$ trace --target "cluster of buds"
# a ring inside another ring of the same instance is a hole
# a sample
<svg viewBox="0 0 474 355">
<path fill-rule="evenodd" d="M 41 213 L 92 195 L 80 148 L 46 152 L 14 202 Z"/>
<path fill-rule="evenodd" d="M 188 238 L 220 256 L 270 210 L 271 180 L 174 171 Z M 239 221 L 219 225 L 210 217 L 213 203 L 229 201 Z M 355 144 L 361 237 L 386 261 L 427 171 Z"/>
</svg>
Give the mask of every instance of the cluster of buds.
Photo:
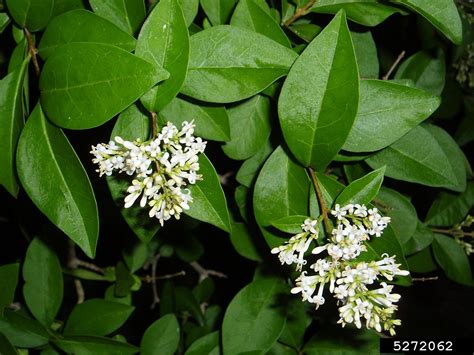
<svg viewBox="0 0 474 355">
<path fill-rule="evenodd" d="M 197 173 L 199 169 L 198 154 L 203 153 L 207 143 L 200 138 L 194 136 L 194 123 L 183 122 L 181 131 L 169 121 L 156 137 L 148 141 L 143 142 L 139 140 L 132 142 L 116 137 L 107 144 L 100 144 L 93 146 L 91 152 L 94 156 L 93 162 L 97 164 L 100 176 L 105 175 L 109 176 L 116 172 L 134 176 L 132 183 L 128 188 L 124 203 L 124 208 L 129 208 L 140 198 L 139 204 L 142 208 L 148 205 L 150 207 L 149 214 L 151 218 L 156 217 L 162 226 L 172 215 L 178 220 L 182 211 L 189 209 L 189 204 L 192 200 L 191 191 L 185 187 L 190 184 L 194 184 L 203 177 Z"/>
<path fill-rule="evenodd" d="M 371 328 L 380 332 L 384 330 L 394 335 L 394 327 L 401 324 L 400 320 L 394 318 L 394 312 L 398 309 L 396 304 L 400 298 L 399 294 L 392 293 L 393 286 L 378 280 L 383 279 L 391 281 L 397 276 L 407 276 L 409 271 L 401 270 L 395 260 L 395 256 L 383 255 L 381 260 L 366 262 L 355 259 L 366 250 L 365 242 L 374 236 L 380 237 L 390 221 L 390 217 L 382 217 L 376 208 L 368 209 L 365 205 L 350 204 L 342 207 L 338 205 L 330 212 L 336 218 L 336 224 L 326 244 L 313 247 L 312 254 L 318 255 L 325 252 L 327 256 L 319 258 L 315 263 L 309 266 L 309 270 L 304 270 L 296 280 L 296 286 L 290 291 L 294 294 L 301 293 L 302 299 L 315 305 L 316 309 L 325 303 L 324 291 L 327 284 L 330 293 L 336 298 L 339 305 L 339 323 L 343 326 L 351 322 L 360 329 L 364 321 L 367 328 Z M 306 264 L 305 255 L 310 248 L 313 241 L 318 242 L 320 220 L 306 219 L 301 226 L 303 232 L 294 236 L 282 246 L 272 249 L 272 254 L 277 254 L 282 264 L 296 264 L 297 271 L 301 271 Z"/>
<path fill-rule="evenodd" d="M 472 238 L 472 232 L 466 231 L 471 229 L 474 219 L 471 215 L 467 215 L 465 219 L 460 223 L 455 225 L 452 230 L 453 232 L 455 241 L 462 246 L 465 252 L 468 256 L 474 253 L 473 243 Z M 470 235 L 470 239 L 465 238 Z"/>
</svg>

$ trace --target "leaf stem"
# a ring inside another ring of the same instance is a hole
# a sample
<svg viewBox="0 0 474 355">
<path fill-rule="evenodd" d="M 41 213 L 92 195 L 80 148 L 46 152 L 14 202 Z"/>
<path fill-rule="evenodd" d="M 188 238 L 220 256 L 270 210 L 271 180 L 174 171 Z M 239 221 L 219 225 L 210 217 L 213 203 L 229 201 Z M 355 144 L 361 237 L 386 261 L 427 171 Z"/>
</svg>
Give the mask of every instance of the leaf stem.
<svg viewBox="0 0 474 355">
<path fill-rule="evenodd" d="M 227 275 L 219 271 L 206 269 L 197 262 L 192 262 L 189 264 L 199 275 L 199 282 L 210 276 L 215 276 L 221 278 L 227 278 Z"/>
<path fill-rule="evenodd" d="M 382 78 L 382 80 L 388 80 L 392 73 L 406 54 L 405 51 L 402 51 L 398 56 L 388 71 Z"/>
<path fill-rule="evenodd" d="M 25 28 L 24 31 L 25 36 L 27 40 L 28 46 L 28 51 L 32 59 L 32 60 L 36 75 L 39 76 L 40 74 L 40 67 L 37 58 L 37 51 L 33 38 L 31 34 L 27 28 Z"/>
<path fill-rule="evenodd" d="M 449 229 L 431 228 L 431 229 L 433 232 L 445 234 L 455 236 L 467 236 L 473 238 L 474 238 L 474 232 L 465 232 L 461 230 Z"/>
<path fill-rule="evenodd" d="M 150 111 L 151 116 L 152 132 L 152 137 L 153 139 L 156 138 L 157 134 L 158 134 L 157 129 L 157 113 L 152 111 Z"/>
<path fill-rule="evenodd" d="M 318 202 L 320 207 L 326 233 L 331 233 L 332 229 L 331 223 L 328 217 L 328 210 L 321 190 L 319 184 L 316 174 L 312 168 L 308 168 L 314 188 L 317 196 Z"/>
<path fill-rule="evenodd" d="M 288 28 L 290 25 L 301 17 L 304 16 L 309 13 L 310 10 L 316 2 L 316 0 L 310 0 L 307 4 L 300 8 L 296 9 L 296 10 L 292 17 L 291 17 L 283 23 L 284 26 Z"/>
</svg>

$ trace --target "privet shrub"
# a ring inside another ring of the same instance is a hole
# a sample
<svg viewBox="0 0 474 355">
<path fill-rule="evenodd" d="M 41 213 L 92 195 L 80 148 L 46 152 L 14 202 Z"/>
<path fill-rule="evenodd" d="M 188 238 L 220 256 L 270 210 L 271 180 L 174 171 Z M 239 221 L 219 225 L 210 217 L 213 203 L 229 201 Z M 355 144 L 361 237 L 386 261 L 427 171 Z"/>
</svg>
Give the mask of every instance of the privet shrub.
<svg viewBox="0 0 474 355">
<path fill-rule="evenodd" d="M 380 337 L 393 336 L 405 326 L 397 311 L 404 298 L 399 294 L 418 281 L 438 282 L 446 277 L 456 283 L 473 286 L 469 256 L 473 250 L 472 216 L 474 187 L 467 149 L 474 137 L 473 102 L 473 4 L 467 0 L 159 0 L 0 0 L 0 181 L 2 192 L 2 257 L 0 269 L 0 352 L 4 354 L 31 353 L 118 354 L 317 354 L 339 352 L 378 353 Z"/>
</svg>

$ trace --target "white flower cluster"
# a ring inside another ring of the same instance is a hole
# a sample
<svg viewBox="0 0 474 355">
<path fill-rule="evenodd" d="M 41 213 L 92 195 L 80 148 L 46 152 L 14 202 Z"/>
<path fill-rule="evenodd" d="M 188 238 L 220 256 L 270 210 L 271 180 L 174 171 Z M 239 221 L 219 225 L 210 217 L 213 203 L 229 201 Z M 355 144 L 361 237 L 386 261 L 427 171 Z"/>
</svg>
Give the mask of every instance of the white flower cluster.
<svg viewBox="0 0 474 355">
<path fill-rule="evenodd" d="M 91 152 L 94 156 L 93 162 L 98 164 L 100 176 L 105 175 L 110 176 L 114 172 L 124 173 L 135 177 L 127 190 L 128 194 L 125 198 L 125 208 L 131 207 L 140 196 L 140 207 L 150 206 L 149 216 L 157 218 L 162 226 L 172 215 L 178 220 L 182 211 L 189 209 L 189 204 L 192 200 L 190 191 L 185 187 L 189 184 L 194 184 L 203 177 L 196 173 L 199 169 L 198 154 L 204 152 L 207 143 L 200 138 L 194 136 L 194 124 L 184 121 L 181 130 L 169 122 L 154 139 L 144 142 L 138 140 L 131 142 L 118 137 L 106 144 L 100 144 L 93 146 Z"/>
<path fill-rule="evenodd" d="M 312 249 L 312 254 L 319 254 L 326 251 L 328 255 L 309 266 L 310 271 L 304 270 L 296 280 L 296 286 L 290 291 L 294 294 L 301 293 L 303 301 L 307 301 L 316 305 L 316 309 L 325 303 L 323 293 L 326 285 L 341 306 L 339 307 L 340 323 L 344 326 L 348 323 L 354 323 L 359 329 L 364 321 L 367 328 L 389 331 L 391 335 L 395 334 L 394 326 L 401 324 L 400 320 L 393 318 L 400 296 L 392 292 L 393 287 L 384 282 L 378 283 L 381 277 L 391 282 L 397 275 L 403 276 L 408 275 L 408 271 L 401 270 L 395 260 L 395 256 L 382 255 L 382 260 L 368 262 L 355 260 L 366 249 L 364 242 L 369 240 L 371 236 L 380 237 L 390 221 L 390 217 L 382 217 L 376 208 L 368 209 L 364 205 L 350 204 L 343 207 L 336 205 L 331 214 L 337 219 L 337 224 L 325 245 L 317 246 Z M 296 270 L 301 271 L 303 266 L 307 264 L 305 254 L 310 248 L 312 242 L 318 238 L 319 230 L 319 224 L 317 220 L 306 219 L 302 227 L 303 232 L 294 236 L 282 246 L 272 249 L 272 253 L 278 255 L 282 264 L 296 264 Z"/>
</svg>

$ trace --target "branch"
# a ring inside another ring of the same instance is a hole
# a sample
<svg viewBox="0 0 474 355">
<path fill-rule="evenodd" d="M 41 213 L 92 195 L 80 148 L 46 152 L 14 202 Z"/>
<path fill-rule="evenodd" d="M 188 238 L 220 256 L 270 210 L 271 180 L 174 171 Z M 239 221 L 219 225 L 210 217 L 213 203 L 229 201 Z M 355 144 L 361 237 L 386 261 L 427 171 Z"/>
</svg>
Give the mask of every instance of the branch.
<svg viewBox="0 0 474 355">
<path fill-rule="evenodd" d="M 150 309 L 154 309 L 156 305 L 160 302 L 160 299 L 158 295 L 157 286 L 156 270 L 157 262 L 158 262 L 160 258 L 160 254 L 157 254 L 154 258 L 151 264 L 152 268 L 152 283 L 153 299 Z"/>
<path fill-rule="evenodd" d="M 34 41 L 30 32 L 25 27 L 24 32 L 25 36 L 27 40 L 29 53 L 31 56 L 36 75 L 39 76 L 40 74 L 40 67 L 37 58 L 37 50 Z"/>
<path fill-rule="evenodd" d="M 438 280 L 438 277 L 436 276 L 434 277 L 430 277 L 412 278 L 413 283 L 414 282 L 419 282 L 434 281 Z"/>
<path fill-rule="evenodd" d="M 191 262 L 190 265 L 199 275 L 199 283 L 203 280 L 208 277 L 213 276 L 221 278 L 227 278 L 227 275 L 221 272 L 214 270 L 210 270 L 206 269 L 203 267 L 197 262 Z"/>
<path fill-rule="evenodd" d="M 152 276 L 148 275 L 141 277 L 141 280 L 147 283 L 151 283 L 155 281 L 155 280 L 170 279 L 175 277 L 184 276 L 186 275 L 186 271 L 182 270 L 176 273 L 159 276 L 155 276 L 154 279 Z"/>
<path fill-rule="evenodd" d="M 316 0 L 310 0 L 307 4 L 300 8 L 296 9 L 296 10 L 292 17 L 291 17 L 283 23 L 284 26 L 288 28 L 290 25 L 301 17 L 302 17 L 309 13 L 310 10 L 316 2 Z"/>
<path fill-rule="evenodd" d="M 331 233 L 332 229 L 331 223 L 328 217 L 328 210 L 317 179 L 317 175 L 316 174 L 312 168 L 308 168 L 311 178 L 317 197 L 319 205 L 321 210 L 321 214 L 323 218 L 324 225 L 326 230 L 326 233 Z"/>
<path fill-rule="evenodd" d="M 447 229 L 431 228 L 431 229 L 433 232 L 445 234 L 455 236 L 466 236 L 474 238 L 474 232 L 465 232 L 461 230 Z"/>
<path fill-rule="evenodd" d="M 404 58 L 405 54 L 405 51 L 402 51 L 396 59 L 388 71 L 382 78 L 382 80 L 388 80 L 390 76 L 395 69 L 403 58 Z"/>
<path fill-rule="evenodd" d="M 158 133 L 157 130 L 157 113 L 151 111 L 150 114 L 151 114 L 152 134 L 152 138 L 155 139 Z"/>
<path fill-rule="evenodd" d="M 68 254 L 67 264 L 68 268 L 73 269 L 77 269 L 78 267 L 77 261 L 78 261 L 76 254 L 75 248 L 75 244 L 71 241 L 69 241 L 69 245 Z M 77 296 L 77 304 L 79 304 L 83 303 L 85 298 L 85 294 L 81 281 L 78 279 L 74 279 L 74 283 Z"/>
</svg>

